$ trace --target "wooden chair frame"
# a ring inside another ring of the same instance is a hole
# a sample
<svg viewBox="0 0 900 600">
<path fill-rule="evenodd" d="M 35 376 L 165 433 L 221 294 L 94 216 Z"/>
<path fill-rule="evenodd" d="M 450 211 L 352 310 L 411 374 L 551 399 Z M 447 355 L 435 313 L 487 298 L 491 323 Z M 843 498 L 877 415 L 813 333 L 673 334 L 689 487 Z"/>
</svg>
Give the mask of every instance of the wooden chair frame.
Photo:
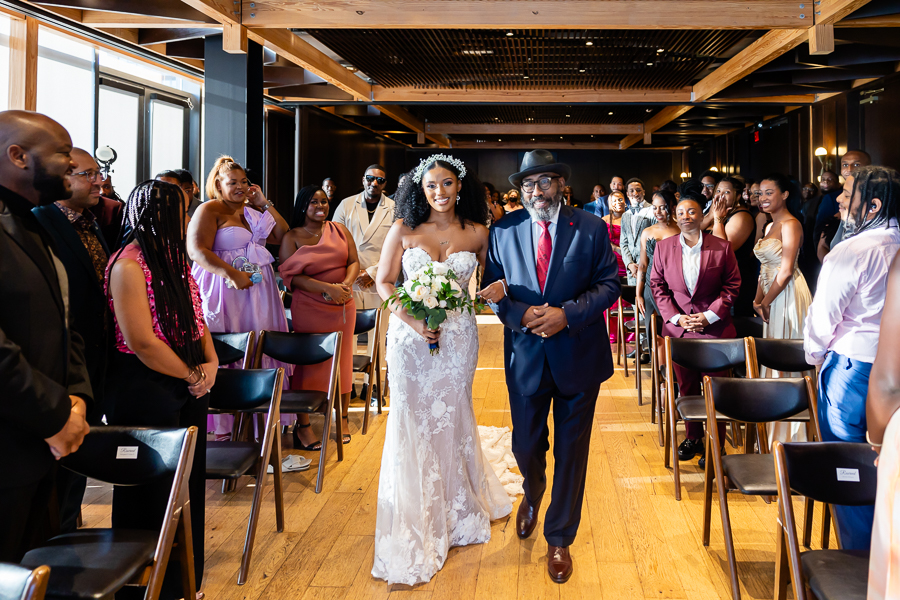
<svg viewBox="0 0 900 600">
<path fill-rule="evenodd" d="M 49 579 L 50 567 L 43 565 L 32 569 L 15 564 L 1 563 L 0 568 L 0 579 L 4 579 L 3 583 L 0 587 L 0 597 L 18 600 L 44 600 Z M 11 576 L 9 580 L 2 578 L 7 574 Z"/>
<path fill-rule="evenodd" d="M 247 335 L 246 345 L 244 351 L 244 355 L 240 369 L 248 369 L 252 368 L 253 360 L 255 353 L 256 331 L 250 331 L 248 332 L 233 334 L 220 334 L 223 335 Z M 244 422 L 244 415 L 237 415 L 241 418 L 235 418 L 232 429 L 232 440 L 240 439 L 241 432 L 247 428 Z M 236 489 L 236 480 L 223 480 L 222 485 L 222 494 L 232 492 Z M 214 332 L 212 335 L 214 341 L 219 334 Z M 220 368 L 224 366 L 220 359 L 219 364 Z"/>
<path fill-rule="evenodd" d="M 665 434 L 664 430 L 665 416 L 665 412 L 663 398 L 664 393 L 662 389 L 665 384 L 661 379 L 661 368 L 658 357 L 659 349 L 658 338 L 659 334 L 655 317 L 651 316 L 649 320 L 649 339 L 651 358 L 651 423 L 657 424 L 658 434 L 658 442 L 660 446 L 665 446 Z M 645 318 L 645 325 L 648 320 Z"/>
<path fill-rule="evenodd" d="M 373 337 L 372 349 L 368 368 L 364 371 L 356 371 L 364 374 L 366 379 L 363 385 L 362 394 L 365 402 L 365 410 L 363 423 L 362 434 L 366 435 L 368 431 L 371 390 L 373 386 L 377 389 L 377 408 L 378 414 L 383 414 L 382 406 L 383 392 L 383 386 L 380 380 L 381 343 L 383 308 L 376 308 L 376 324 L 372 329 L 368 330 Z M 357 356 L 355 347 L 353 356 Z"/>
</svg>

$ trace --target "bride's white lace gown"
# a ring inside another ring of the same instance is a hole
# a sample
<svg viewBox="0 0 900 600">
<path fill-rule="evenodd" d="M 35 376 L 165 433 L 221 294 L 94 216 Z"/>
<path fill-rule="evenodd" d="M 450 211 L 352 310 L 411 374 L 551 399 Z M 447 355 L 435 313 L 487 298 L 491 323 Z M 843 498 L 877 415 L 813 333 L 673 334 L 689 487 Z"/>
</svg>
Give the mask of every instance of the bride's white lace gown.
<svg viewBox="0 0 900 600">
<path fill-rule="evenodd" d="M 435 357 L 430 355 L 427 342 L 403 321 L 391 315 L 387 336 L 387 359 L 390 373 L 391 403 L 379 480 L 373 576 L 390 582 L 410 585 L 429 581 L 442 566 L 451 547 L 486 542 L 490 539 L 490 520 L 510 515 L 512 507 L 510 498 L 483 452 L 472 403 L 472 386 L 478 355 L 479 342 L 475 315 L 454 311 L 441 326 L 440 351 Z M 461 287 L 466 290 L 478 263 L 472 252 L 455 252 L 443 262 L 458 276 Z M 402 263 L 407 276 L 433 260 L 419 247 L 404 251 Z"/>
</svg>

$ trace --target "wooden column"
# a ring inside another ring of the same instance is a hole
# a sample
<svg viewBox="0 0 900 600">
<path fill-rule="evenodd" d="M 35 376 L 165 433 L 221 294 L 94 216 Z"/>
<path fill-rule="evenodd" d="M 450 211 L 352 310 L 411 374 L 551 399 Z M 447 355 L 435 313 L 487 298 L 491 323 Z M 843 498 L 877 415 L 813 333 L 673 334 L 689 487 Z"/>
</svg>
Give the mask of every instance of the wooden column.
<svg viewBox="0 0 900 600">
<path fill-rule="evenodd" d="M 9 95 L 9 108 L 32 111 L 36 110 L 37 66 L 38 60 L 38 21 L 30 16 L 23 19 L 11 19 L 10 50 Z"/>
</svg>

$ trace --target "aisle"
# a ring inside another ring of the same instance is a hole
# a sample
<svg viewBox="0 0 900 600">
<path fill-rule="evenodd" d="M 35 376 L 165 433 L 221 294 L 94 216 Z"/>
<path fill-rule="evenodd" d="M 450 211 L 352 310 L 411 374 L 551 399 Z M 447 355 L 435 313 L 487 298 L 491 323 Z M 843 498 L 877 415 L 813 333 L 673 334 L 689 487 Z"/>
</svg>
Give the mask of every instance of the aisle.
<svg viewBox="0 0 900 600">
<path fill-rule="evenodd" d="M 252 492 L 252 479 L 243 478 L 237 492 L 223 495 L 219 481 L 207 485 L 206 571 L 203 590 L 210 600 L 246 599 L 359 600 L 417 600 L 577 598 L 611 600 L 653 598 L 688 599 L 730 598 L 728 572 L 717 501 L 713 506 L 711 547 L 702 547 L 702 481 L 695 460 L 682 470 L 683 501 L 675 502 L 671 472 L 663 468 L 663 454 L 649 420 L 649 385 L 644 387 L 648 402 L 638 407 L 632 377 L 625 379 L 620 369 L 601 389 L 595 418 L 583 521 L 572 551 L 576 571 L 565 585 L 552 584 L 546 572 L 546 542 L 540 534 L 544 516 L 531 540 L 517 539 L 513 518 L 495 522 L 489 544 L 453 549 L 444 568 L 427 586 L 390 586 L 371 578 L 377 486 L 386 415 L 372 419 L 368 436 L 359 435 L 363 407 L 351 413 L 353 439 L 341 464 L 329 455 L 323 493 L 314 494 L 315 470 L 285 475 L 285 532 L 276 534 L 270 484 L 263 506 L 250 576 L 245 586 L 235 584 Z M 743 596 L 748 599 L 772 598 L 776 505 L 731 494 L 730 504 Z M 501 325 L 480 323 L 481 348 L 474 386 L 474 407 L 481 425 L 510 426 L 503 366 Z M 91 486 L 84 511 L 86 526 L 108 524 L 110 495 L 107 488 Z M 820 514 L 817 510 L 814 533 L 819 531 Z"/>
</svg>

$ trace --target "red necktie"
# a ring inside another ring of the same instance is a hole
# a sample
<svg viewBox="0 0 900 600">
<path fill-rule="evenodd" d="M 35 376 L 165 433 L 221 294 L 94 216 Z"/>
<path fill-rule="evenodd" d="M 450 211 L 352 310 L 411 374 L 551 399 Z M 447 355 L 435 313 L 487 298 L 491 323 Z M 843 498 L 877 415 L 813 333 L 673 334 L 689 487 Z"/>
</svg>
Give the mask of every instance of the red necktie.
<svg viewBox="0 0 900 600">
<path fill-rule="evenodd" d="M 542 292 L 544 291 L 552 250 L 552 242 L 549 230 L 550 222 L 544 221 L 537 221 L 542 228 L 539 239 L 537 253 L 537 273 L 539 285 Z"/>
</svg>

